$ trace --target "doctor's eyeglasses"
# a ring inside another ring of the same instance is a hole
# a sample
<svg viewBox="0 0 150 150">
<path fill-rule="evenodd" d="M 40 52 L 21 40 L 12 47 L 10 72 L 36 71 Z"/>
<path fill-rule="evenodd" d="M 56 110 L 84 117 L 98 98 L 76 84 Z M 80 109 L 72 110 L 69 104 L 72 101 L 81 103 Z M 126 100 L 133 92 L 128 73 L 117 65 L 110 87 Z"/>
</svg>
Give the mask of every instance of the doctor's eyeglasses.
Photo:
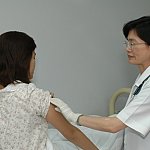
<svg viewBox="0 0 150 150">
<path fill-rule="evenodd" d="M 126 41 L 122 44 L 124 44 L 126 49 L 131 49 L 132 51 L 135 47 L 135 46 L 144 44 L 148 44 L 143 42 L 144 43 L 137 43 L 130 41 Z"/>
</svg>

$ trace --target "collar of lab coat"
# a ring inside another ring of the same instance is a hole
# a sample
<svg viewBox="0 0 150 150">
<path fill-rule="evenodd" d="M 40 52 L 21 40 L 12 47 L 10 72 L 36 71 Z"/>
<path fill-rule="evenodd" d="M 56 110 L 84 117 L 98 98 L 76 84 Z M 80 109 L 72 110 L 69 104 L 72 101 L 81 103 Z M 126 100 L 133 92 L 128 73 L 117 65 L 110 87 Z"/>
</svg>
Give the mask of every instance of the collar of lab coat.
<svg viewBox="0 0 150 150">
<path fill-rule="evenodd" d="M 141 74 L 139 74 L 135 82 L 135 86 L 139 87 L 138 86 L 150 75 L 150 66 Z"/>
</svg>

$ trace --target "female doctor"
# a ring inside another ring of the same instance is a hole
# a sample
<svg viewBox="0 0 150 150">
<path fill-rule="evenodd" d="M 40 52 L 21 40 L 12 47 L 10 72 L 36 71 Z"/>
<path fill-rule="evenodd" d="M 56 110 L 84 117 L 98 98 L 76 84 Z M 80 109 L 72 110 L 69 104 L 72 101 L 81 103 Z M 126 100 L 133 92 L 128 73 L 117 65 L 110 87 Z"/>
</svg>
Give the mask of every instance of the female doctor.
<svg viewBox="0 0 150 150">
<path fill-rule="evenodd" d="M 128 99 L 126 105 L 122 111 L 113 117 L 100 117 L 88 116 L 74 113 L 69 106 L 59 99 L 55 98 L 52 103 L 55 104 L 62 114 L 71 122 L 90 128 L 102 131 L 114 133 L 125 129 L 124 136 L 124 150 L 134 150 L 132 149 L 141 150 L 150 150 L 150 16 L 143 16 L 143 17 L 133 20 L 124 25 L 123 29 L 123 33 L 126 39 L 125 46 L 126 44 L 126 50 L 128 58 L 128 62 L 131 64 L 137 65 L 139 69 L 139 74 L 132 88 Z"/>
</svg>

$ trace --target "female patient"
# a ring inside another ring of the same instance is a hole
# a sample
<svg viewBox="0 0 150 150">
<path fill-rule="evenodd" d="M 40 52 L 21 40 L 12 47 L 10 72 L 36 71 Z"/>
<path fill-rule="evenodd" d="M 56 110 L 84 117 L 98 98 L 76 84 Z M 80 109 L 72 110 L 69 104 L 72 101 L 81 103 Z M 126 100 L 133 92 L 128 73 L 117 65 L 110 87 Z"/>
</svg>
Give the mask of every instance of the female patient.
<svg viewBox="0 0 150 150">
<path fill-rule="evenodd" d="M 50 93 L 37 88 L 33 83 L 30 83 L 30 79 L 32 79 L 34 71 L 35 65 L 35 59 L 36 55 L 35 51 L 36 45 L 34 41 L 31 37 L 24 33 L 15 31 L 10 31 L 0 35 L 0 149 L 3 150 L 55 150 L 57 149 L 48 137 L 48 123 L 50 123 L 61 132 L 64 136 L 66 138 L 73 143 L 74 149 L 78 149 L 75 145 L 80 147 L 85 150 L 98 150 L 94 144 L 78 129 L 71 125 L 60 113 L 56 112 L 53 104 L 50 104 L 52 98 Z"/>
</svg>

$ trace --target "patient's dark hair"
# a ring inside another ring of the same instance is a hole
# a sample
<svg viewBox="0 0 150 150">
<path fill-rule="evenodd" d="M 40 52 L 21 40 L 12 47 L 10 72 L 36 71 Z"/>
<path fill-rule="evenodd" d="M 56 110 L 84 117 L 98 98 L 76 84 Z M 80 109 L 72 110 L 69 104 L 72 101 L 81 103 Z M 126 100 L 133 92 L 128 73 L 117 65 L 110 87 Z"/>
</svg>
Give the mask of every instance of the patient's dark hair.
<svg viewBox="0 0 150 150">
<path fill-rule="evenodd" d="M 0 84 L 4 86 L 4 87 L 11 83 L 15 83 L 15 81 L 19 80 L 25 83 L 30 83 L 29 74 L 30 61 L 32 57 L 32 54 L 36 47 L 36 45 L 33 39 L 25 33 L 16 31 L 8 31 L 10 32 L 6 32 L 0 35 Z"/>
<path fill-rule="evenodd" d="M 144 16 L 142 17 L 141 17 L 135 20 L 133 20 L 125 24 L 123 28 L 123 33 L 126 39 L 127 39 L 128 35 L 131 30 L 135 30 L 136 34 L 137 32 L 138 37 L 144 41 L 149 45 L 150 45 L 150 16 Z"/>
</svg>

